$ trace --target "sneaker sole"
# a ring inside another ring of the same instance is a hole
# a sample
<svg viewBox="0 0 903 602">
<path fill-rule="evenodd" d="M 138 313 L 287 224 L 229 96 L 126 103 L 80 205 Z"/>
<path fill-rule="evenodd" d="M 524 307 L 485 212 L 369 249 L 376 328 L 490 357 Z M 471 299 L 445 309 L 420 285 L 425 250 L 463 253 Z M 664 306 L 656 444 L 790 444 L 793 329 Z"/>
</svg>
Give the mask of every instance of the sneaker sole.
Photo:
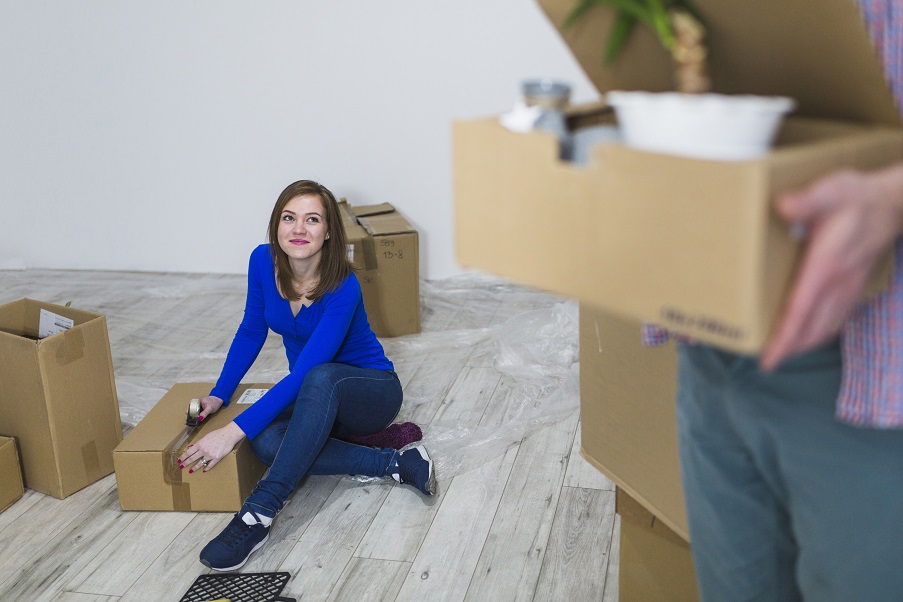
<svg viewBox="0 0 903 602">
<path fill-rule="evenodd" d="M 263 546 L 269 538 L 269 534 L 267 534 L 264 539 L 257 544 L 240 563 L 234 566 L 221 568 L 212 566 L 209 562 L 203 559 L 199 561 L 210 569 L 215 571 L 224 572 L 234 571 L 240 568 L 245 564 L 252 554 Z"/>
</svg>

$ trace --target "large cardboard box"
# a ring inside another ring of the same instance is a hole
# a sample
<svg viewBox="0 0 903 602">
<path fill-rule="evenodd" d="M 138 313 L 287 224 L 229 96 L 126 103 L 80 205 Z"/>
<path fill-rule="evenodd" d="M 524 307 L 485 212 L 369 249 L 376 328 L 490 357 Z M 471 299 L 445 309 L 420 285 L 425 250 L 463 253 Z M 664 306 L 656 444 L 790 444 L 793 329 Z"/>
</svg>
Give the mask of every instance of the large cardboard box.
<svg viewBox="0 0 903 602">
<path fill-rule="evenodd" d="M 176 461 L 180 451 L 209 432 L 226 425 L 249 406 L 238 403 L 242 395 L 247 389 L 267 389 L 273 385 L 250 384 L 240 385 L 229 404 L 205 420 L 185 438 L 187 412 L 190 401 L 208 395 L 213 383 L 181 383 L 175 385 L 128 434 L 122 442 L 113 452 L 120 503 L 123 510 L 226 511 L 237 512 L 265 471 L 265 467 L 255 456 L 248 441 L 244 439 L 210 471 L 189 474 L 188 469 L 180 470 Z"/>
<path fill-rule="evenodd" d="M 343 199 L 340 205 L 347 238 L 349 258 L 355 266 L 361 283 L 365 306 L 371 327 L 378 337 L 393 337 L 420 332 L 419 265 L 419 238 L 416 230 L 390 203 L 353 207 Z"/>
<path fill-rule="evenodd" d="M 29 299 L 23 299 L 0 306 L 0 431 L 18 440 L 27 487 L 62 499 L 113 472 L 112 451 L 122 439 L 122 429 L 114 380 L 109 340 L 105 317 L 95 313 Z M 53 321 L 72 328 L 40 339 L 42 309 Z"/>
<path fill-rule="evenodd" d="M 454 123 L 454 178 L 458 261 L 536 287 L 569 295 L 629 318 L 656 323 L 724 348 L 751 353 L 760 351 L 772 330 L 797 265 L 801 246 L 771 208 L 772 198 L 840 167 L 877 168 L 903 158 L 903 134 L 900 117 L 854 0 L 757 1 L 699 0 L 696 4 L 709 25 L 712 81 L 716 92 L 791 96 L 799 105 L 794 117 L 788 119 L 773 151 L 760 159 L 732 163 L 684 158 L 634 150 L 616 143 L 594 147 L 587 166 L 559 161 L 557 141 L 546 132 L 516 133 L 504 129 L 495 117 Z M 572 29 L 561 25 L 574 5 L 573 0 L 538 0 L 598 89 L 672 89 L 671 61 L 647 30 L 639 27 L 615 65 L 605 66 L 602 58 L 612 15 L 610 7 L 596 6 Z M 614 119 L 610 114 L 579 106 L 572 114 L 571 126 Z M 886 282 L 890 267 L 886 261 L 875 287 Z"/>
<path fill-rule="evenodd" d="M 0 511 L 5 510 L 22 496 L 24 492 L 22 474 L 15 439 L 8 437 L 0 436 Z"/>
<path fill-rule="evenodd" d="M 656 348 L 642 345 L 640 323 L 597 310 L 583 304 L 580 311 L 581 455 L 683 538 L 689 539 L 684 499 L 680 477 L 675 415 L 676 370 L 676 352 L 673 342 Z"/>
<path fill-rule="evenodd" d="M 657 517 L 619 487 L 616 493 L 616 510 L 621 519 L 619 570 L 619 599 L 623 602 L 695 602 L 699 597 L 689 542 L 663 524 Z"/>
</svg>

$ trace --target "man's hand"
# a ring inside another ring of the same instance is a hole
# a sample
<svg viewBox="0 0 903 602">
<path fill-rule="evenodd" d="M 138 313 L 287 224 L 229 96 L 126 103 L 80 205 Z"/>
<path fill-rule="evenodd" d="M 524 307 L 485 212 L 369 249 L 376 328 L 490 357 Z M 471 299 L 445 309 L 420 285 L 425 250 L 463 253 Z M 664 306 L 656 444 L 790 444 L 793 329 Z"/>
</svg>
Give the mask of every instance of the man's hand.
<svg viewBox="0 0 903 602">
<path fill-rule="evenodd" d="M 837 172 L 823 178 L 803 190 L 776 197 L 776 211 L 791 224 L 804 226 L 808 231 L 808 241 L 797 276 L 777 328 L 762 355 L 760 363 L 763 370 L 771 371 L 789 357 L 812 349 L 838 335 L 856 303 L 860 298 L 871 275 L 884 253 L 903 230 L 903 163 L 879 171 L 866 173 L 850 171 Z"/>
</svg>

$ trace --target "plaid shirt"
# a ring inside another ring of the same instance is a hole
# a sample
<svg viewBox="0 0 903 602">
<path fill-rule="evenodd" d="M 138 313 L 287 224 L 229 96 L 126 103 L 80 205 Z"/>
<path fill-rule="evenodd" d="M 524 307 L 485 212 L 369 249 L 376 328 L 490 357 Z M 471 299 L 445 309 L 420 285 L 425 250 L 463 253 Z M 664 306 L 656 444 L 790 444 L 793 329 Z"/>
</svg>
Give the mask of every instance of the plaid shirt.
<svg viewBox="0 0 903 602">
<path fill-rule="evenodd" d="M 843 331 L 843 371 L 840 395 L 837 402 L 837 415 L 840 420 L 856 425 L 883 428 L 903 428 L 903 239 L 898 239 L 895 251 L 895 271 L 891 289 L 869 302 L 857 307 Z M 877 50 L 882 60 L 898 105 L 903 113 L 903 4 L 897 0 L 860 0 L 860 6 Z"/>
<path fill-rule="evenodd" d="M 842 341 L 843 363 L 841 387 L 836 406 L 837 418 L 852 425 L 878 428 L 903 428 L 903 238 L 897 240 L 895 251 L 895 271 L 891 288 L 877 297 L 857 307 L 844 327 Z M 861 11 L 883 65 L 898 105 L 903 114 L 903 3 L 898 0 L 859 0 Z M 642 335 L 644 343 L 651 345 L 663 344 L 668 338 L 667 331 L 652 325 L 644 325 Z"/>
</svg>

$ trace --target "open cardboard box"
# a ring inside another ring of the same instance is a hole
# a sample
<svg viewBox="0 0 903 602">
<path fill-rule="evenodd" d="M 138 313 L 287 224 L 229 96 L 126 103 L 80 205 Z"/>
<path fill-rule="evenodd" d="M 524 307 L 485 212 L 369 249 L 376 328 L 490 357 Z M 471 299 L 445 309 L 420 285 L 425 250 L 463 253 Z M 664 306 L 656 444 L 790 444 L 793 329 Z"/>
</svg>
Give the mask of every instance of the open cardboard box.
<svg viewBox="0 0 903 602">
<path fill-rule="evenodd" d="M 758 1 L 700 0 L 696 3 L 709 25 L 712 78 L 716 92 L 791 96 L 799 108 L 786 122 L 773 151 L 760 159 L 733 163 L 691 159 L 633 150 L 615 143 L 595 147 L 586 166 L 559 161 L 557 141 L 544 131 L 521 135 L 504 129 L 495 118 L 454 123 L 454 176 L 458 259 L 462 264 L 570 296 L 632 319 L 656 323 L 711 344 L 742 353 L 760 352 L 775 324 L 796 268 L 802 247 L 770 207 L 775 194 L 801 187 L 817 177 L 843 167 L 874 169 L 902 159 L 903 139 L 900 117 L 854 0 Z M 596 6 L 572 29 L 561 25 L 574 4 L 573 0 L 539 0 L 600 92 L 621 89 L 671 90 L 671 60 L 648 32 L 639 27 L 615 65 L 606 68 L 602 59 L 612 12 Z M 574 126 L 612 118 L 593 107 L 576 107 L 570 120 Z M 886 285 L 891 270 L 890 256 L 873 280 L 872 292 Z"/>
<path fill-rule="evenodd" d="M 106 318 L 100 314 L 31 299 L 21 299 L 0 306 L 0 433 L 17 438 L 26 487 L 62 499 L 113 472 L 112 451 L 123 439 Z M 70 328 L 41 338 L 42 312 L 44 317 Z"/>
</svg>

